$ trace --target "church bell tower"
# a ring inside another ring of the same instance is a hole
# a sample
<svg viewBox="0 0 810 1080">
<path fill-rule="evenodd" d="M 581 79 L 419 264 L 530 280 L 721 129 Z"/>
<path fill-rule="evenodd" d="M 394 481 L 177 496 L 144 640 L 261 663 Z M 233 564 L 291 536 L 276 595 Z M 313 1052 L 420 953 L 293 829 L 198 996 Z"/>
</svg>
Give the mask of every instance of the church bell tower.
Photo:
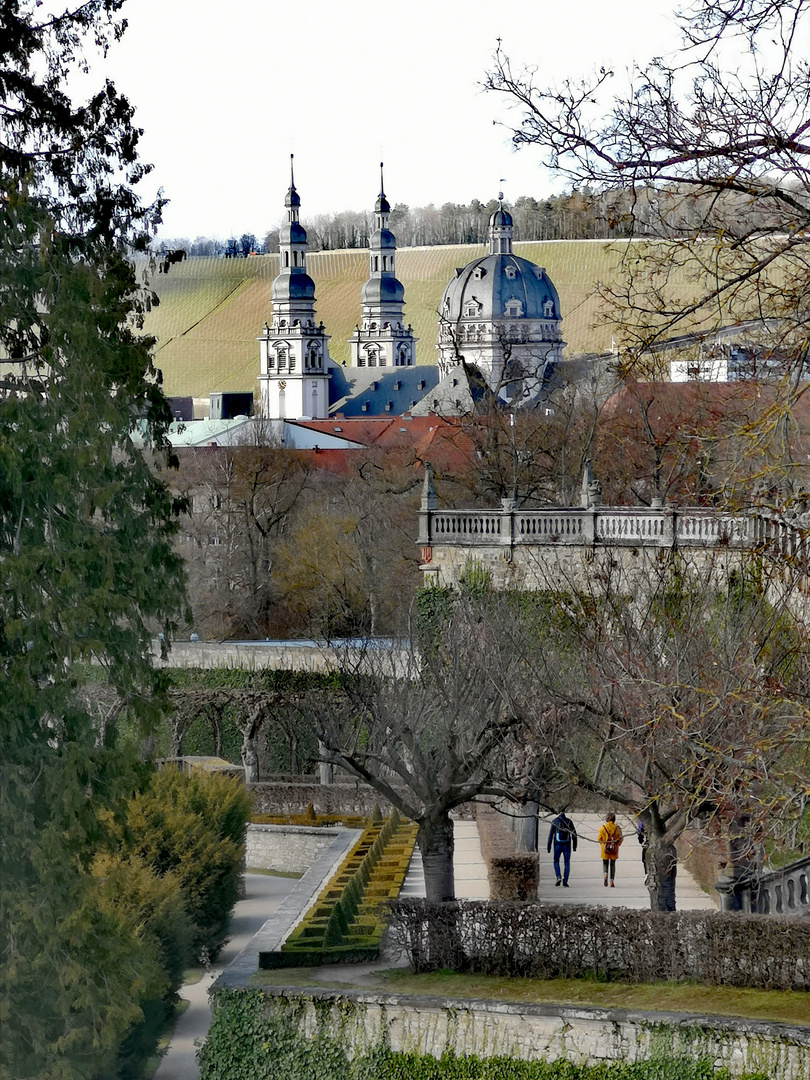
<svg viewBox="0 0 810 1080">
<path fill-rule="evenodd" d="M 299 221 L 300 199 L 294 184 L 293 159 L 291 154 L 291 182 L 285 201 L 285 221 L 279 235 L 280 261 L 279 273 L 272 283 L 272 321 L 259 336 L 260 350 L 259 399 L 262 417 L 270 419 L 326 418 L 329 405 L 329 367 L 328 340 L 323 323 L 315 323 L 315 284 L 306 271 L 307 236 Z"/>
<path fill-rule="evenodd" d="M 388 227 L 390 206 L 384 193 L 383 166 L 381 162 L 380 167 L 381 176 L 380 191 L 375 207 L 375 227 L 369 242 L 369 276 L 361 290 L 361 319 L 350 341 L 351 366 L 392 368 L 413 366 L 415 362 L 415 340 L 411 326 L 404 327 L 404 289 L 395 273 L 396 239 Z"/>
</svg>

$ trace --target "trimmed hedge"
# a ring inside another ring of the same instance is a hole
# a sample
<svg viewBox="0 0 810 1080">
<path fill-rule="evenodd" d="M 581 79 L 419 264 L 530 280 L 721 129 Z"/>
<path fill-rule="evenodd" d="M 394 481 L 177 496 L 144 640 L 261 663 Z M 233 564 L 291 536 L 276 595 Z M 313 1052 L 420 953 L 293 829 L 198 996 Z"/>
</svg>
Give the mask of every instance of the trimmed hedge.
<svg viewBox="0 0 810 1080">
<path fill-rule="evenodd" d="M 394 810 L 389 818 L 369 825 L 311 908 L 278 952 L 259 953 L 259 967 L 265 969 L 292 966 L 318 966 L 325 963 L 366 962 L 377 959 L 387 912 L 383 904 L 397 897 L 409 865 L 416 837 L 416 825 L 402 823 Z"/>
<path fill-rule="evenodd" d="M 419 899 L 392 902 L 391 935 L 417 973 L 445 969 L 511 977 L 562 978 L 588 977 L 636 982 L 694 979 L 704 984 L 769 989 L 810 989 L 810 920 L 687 911 L 671 913 L 617 909 L 543 906 L 537 903 L 471 901 L 434 905 Z"/>
<path fill-rule="evenodd" d="M 525 901 L 537 899 L 539 874 L 538 853 L 516 852 L 514 833 L 507 827 L 503 816 L 492 806 L 479 804 L 475 809 L 483 857 L 487 866 L 491 900 L 499 901 Z"/>
</svg>

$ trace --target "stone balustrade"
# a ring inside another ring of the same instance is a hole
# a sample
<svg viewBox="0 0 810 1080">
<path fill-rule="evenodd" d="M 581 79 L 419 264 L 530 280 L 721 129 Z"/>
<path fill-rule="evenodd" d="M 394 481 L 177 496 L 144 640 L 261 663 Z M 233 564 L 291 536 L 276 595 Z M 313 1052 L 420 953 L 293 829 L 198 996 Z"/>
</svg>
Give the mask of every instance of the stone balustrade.
<svg viewBox="0 0 810 1080">
<path fill-rule="evenodd" d="M 810 917 L 810 856 L 777 870 L 757 875 L 745 875 L 735 878 L 729 877 L 721 879 L 714 885 L 721 897 L 721 910 L 736 910 L 773 916 L 801 916 Z"/>
<path fill-rule="evenodd" d="M 731 514 L 700 508 L 649 508 L 596 506 L 588 508 L 555 508 L 519 511 L 508 499 L 501 508 L 490 510 L 442 510 L 423 507 L 420 513 L 420 544 L 499 545 L 599 545 L 709 548 L 717 546 L 752 549 L 763 548 L 789 556 L 804 555 L 806 547 L 804 532 L 793 524 L 763 513 Z"/>
</svg>

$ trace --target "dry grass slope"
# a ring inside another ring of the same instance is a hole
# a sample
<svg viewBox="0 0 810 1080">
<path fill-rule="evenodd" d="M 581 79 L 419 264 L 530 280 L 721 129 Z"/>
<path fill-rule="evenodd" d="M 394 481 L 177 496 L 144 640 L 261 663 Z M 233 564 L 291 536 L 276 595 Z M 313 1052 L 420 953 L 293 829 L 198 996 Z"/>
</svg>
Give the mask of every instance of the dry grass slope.
<svg viewBox="0 0 810 1080">
<path fill-rule="evenodd" d="M 257 334 L 271 313 L 271 283 L 278 270 L 278 255 L 238 259 L 192 258 L 173 267 L 168 275 L 156 275 L 151 283 L 161 302 L 147 317 L 145 331 L 157 337 L 156 362 L 163 372 L 166 394 L 204 396 L 213 391 L 255 391 L 258 368 Z M 568 355 L 610 348 L 610 328 L 599 324 L 594 284 L 618 274 L 622 247 L 601 241 L 558 241 L 514 244 L 516 253 L 545 267 L 559 291 L 564 333 Z M 397 272 L 406 289 L 405 314 L 418 338 L 417 363 L 434 364 L 438 306 L 444 287 L 456 269 L 486 251 L 483 245 L 402 249 L 398 252 Z M 360 288 L 367 276 L 368 252 L 364 250 L 313 253 L 308 256 L 308 270 L 316 285 L 317 318 L 323 320 L 330 335 L 330 354 L 336 362 L 349 362 L 348 340 L 360 315 Z"/>
</svg>

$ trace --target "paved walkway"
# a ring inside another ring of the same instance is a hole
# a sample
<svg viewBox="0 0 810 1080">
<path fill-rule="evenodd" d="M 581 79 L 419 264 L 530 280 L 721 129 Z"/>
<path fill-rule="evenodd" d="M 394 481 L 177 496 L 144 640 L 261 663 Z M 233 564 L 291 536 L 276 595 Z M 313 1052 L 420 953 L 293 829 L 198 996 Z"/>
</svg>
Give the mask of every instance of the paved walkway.
<svg viewBox="0 0 810 1080">
<path fill-rule="evenodd" d="M 540 856 L 538 897 L 541 901 L 563 904 L 577 904 L 648 909 L 650 904 L 641 857 L 641 848 L 637 841 L 634 819 L 617 813 L 617 819 L 624 836 L 616 866 L 615 888 L 604 888 L 601 856 L 596 837 L 604 819 L 601 815 L 570 813 L 576 826 L 579 839 L 577 852 L 572 854 L 569 888 L 556 887 L 552 856 L 546 853 L 549 825 L 541 819 L 539 833 Z M 679 863 L 676 880 L 676 905 L 679 910 L 717 910 L 718 904 L 698 884 L 685 866 Z"/>
<path fill-rule="evenodd" d="M 198 1080 L 199 1070 L 196 1059 L 196 1048 L 206 1038 L 211 1018 L 208 996 L 212 983 L 236 957 L 266 922 L 270 914 L 278 908 L 298 883 L 296 879 L 248 873 L 245 877 L 246 898 L 237 903 L 229 926 L 230 937 L 214 966 L 198 983 L 181 987 L 180 996 L 189 1002 L 189 1006 L 178 1020 L 168 1049 L 154 1075 L 154 1080 Z"/>
</svg>

